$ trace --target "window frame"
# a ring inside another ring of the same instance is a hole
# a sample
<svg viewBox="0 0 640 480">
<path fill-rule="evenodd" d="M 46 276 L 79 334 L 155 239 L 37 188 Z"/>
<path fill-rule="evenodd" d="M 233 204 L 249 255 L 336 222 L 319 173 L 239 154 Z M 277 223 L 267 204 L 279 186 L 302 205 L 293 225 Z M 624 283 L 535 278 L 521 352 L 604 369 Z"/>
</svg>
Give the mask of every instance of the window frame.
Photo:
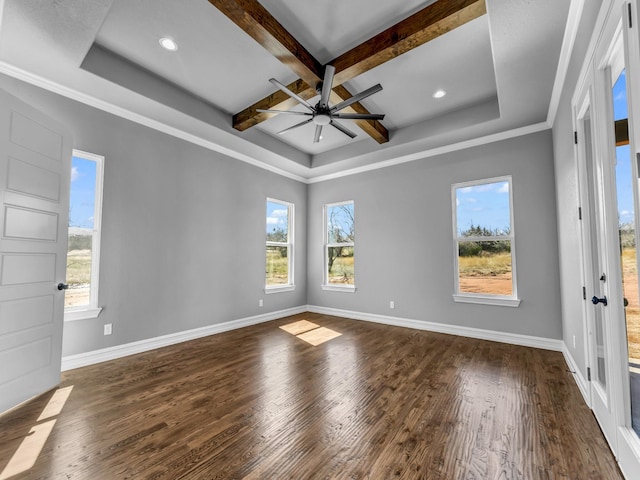
<svg viewBox="0 0 640 480">
<path fill-rule="evenodd" d="M 329 243 L 328 210 L 332 207 L 336 207 L 344 205 L 353 205 L 354 216 L 353 220 L 354 224 L 354 232 L 355 230 L 355 201 L 350 200 L 332 203 L 328 203 L 323 206 L 323 236 L 324 254 L 323 277 L 323 282 L 321 286 L 322 290 L 353 293 L 356 291 L 355 278 L 355 238 L 353 242 Z M 349 247 L 353 249 L 354 255 L 354 282 L 352 285 L 348 284 L 338 284 L 329 282 L 329 273 L 328 269 L 329 249 L 333 247 Z"/>
<path fill-rule="evenodd" d="M 104 178 L 104 156 L 75 149 L 72 149 L 72 157 L 78 157 L 96 163 L 96 173 L 94 207 L 94 214 L 92 234 L 91 278 L 91 286 L 90 291 L 89 304 L 67 307 L 64 308 L 64 321 L 70 321 L 96 318 L 103 309 L 98 306 L 99 292 L 99 276 L 102 221 L 103 188 Z"/>
<path fill-rule="evenodd" d="M 453 255 L 454 259 L 454 286 L 453 301 L 460 303 L 482 304 L 498 306 L 518 307 L 521 301 L 518 297 L 517 289 L 516 258 L 513 196 L 513 181 L 511 175 L 500 176 L 457 183 L 452 184 L 451 190 L 452 200 Z M 510 241 L 512 283 L 512 295 L 505 295 L 478 293 L 460 292 L 459 247 L 461 241 L 466 242 L 499 241 Z M 510 228 L 509 234 L 489 236 L 463 237 L 458 235 L 457 210 L 457 193 L 459 189 L 501 182 L 507 182 L 509 186 L 509 206 Z"/>
<path fill-rule="evenodd" d="M 287 208 L 287 242 L 277 242 L 266 240 L 266 224 L 267 218 L 265 214 L 265 279 L 264 290 L 265 294 L 277 293 L 291 291 L 295 290 L 294 273 L 295 257 L 294 248 L 295 241 L 294 230 L 294 219 L 295 205 L 291 202 L 276 199 L 268 196 L 265 201 L 265 206 L 269 203 L 276 203 Z M 270 247 L 287 247 L 288 271 L 288 283 L 280 285 L 267 285 L 266 254 L 267 248 Z"/>
</svg>

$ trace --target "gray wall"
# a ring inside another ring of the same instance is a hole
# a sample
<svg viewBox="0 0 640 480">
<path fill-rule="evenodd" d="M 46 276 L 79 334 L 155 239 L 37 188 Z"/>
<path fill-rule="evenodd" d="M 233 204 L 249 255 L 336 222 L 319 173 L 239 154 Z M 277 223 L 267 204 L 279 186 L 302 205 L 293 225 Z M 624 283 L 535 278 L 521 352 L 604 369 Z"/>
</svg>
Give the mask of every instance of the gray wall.
<svg viewBox="0 0 640 480">
<path fill-rule="evenodd" d="M 577 168 L 574 150 L 573 135 L 573 118 L 571 102 L 586 53 L 600 7 L 600 2 L 585 2 L 584 9 L 569 68 L 553 129 L 557 200 L 558 232 L 562 298 L 563 338 L 567 348 L 575 360 L 584 378 L 586 378 L 587 357 L 586 352 L 586 334 L 583 315 L 583 301 L 581 293 L 582 281 L 580 266 L 582 261 L 578 248 L 580 237 L 578 214 Z M 576 347 L 573 346 L 573 336 L 576 336 Z"/>
<path fill-rule="evenodd" d="M 98 319 L 65 322 L 63 355 L 75 354 L 298 306 L 306 304 L 306 212 L 307 186 L 148 128 L 1 75 L 0 87 L 67 125 L 74 135 L 74 148 L 105 156 L 102 244 L 99 305 L 105 307 Z M 296 208 L 296 291 L 264 295 L 265 200 L 267 196 L 294 203 Z M 113 323 L 113 336 L 103 336 L 104 323 Z M 260 298 L 264 301 L 264 308 L 257 307 Z"/>
<path fill-rule="evenodd" d="M 562 339 L 557 242 L 555 193 L 551 130 L 533 134 L 409 163 L 310 185 L 309 189 L 308 304 L 317 306 L 421 320 L 556 339 Z M 452 297 L 454 281 L 453 260 L 451 184 L 492 177 L 512 174 L 513 185 L 518 292 L 522 302 L 518 308 L 454 303 Z M 322 291 L 323 274 L 322 213 L 324 203 L 354 199 L 356 239 L 355 260 L 356 293 Z M 389 309 L 389 300 L 395 300 L 395 310 Z"/>
<path fill-rule="evenodd" d="M 99 318 L 65 323 L 63 355 L 76 354 L 307 304 L 557 339 L 562 338 L 551 131 L 542 132 L 426 159 L 307 186 L 2 75 L 0 87 L 68 125 L 73 132 L 75 148 L 106 156 L 99 305 L 105 308 Z M 514 205 L 519 297 L 523 300 L 519 308 L 453 303 L 453 261 L 451 187 L 453 183 L 504 175 L 513 176 Z M 356 211 L 356 294 L 321 291 L 323 265 L 322 210 L 325 203 L 354 199 Z M 267 196 L 296 204 L 296 292 L 263 294 L 265 200 Z M 113 323 L 113 336 L 102 336 L 103 324 Z M 396 302 L 396 310 L 388 309 L 390 299 Z M 257 307 L 261 297 L 266 306 Z"/>
</svg>

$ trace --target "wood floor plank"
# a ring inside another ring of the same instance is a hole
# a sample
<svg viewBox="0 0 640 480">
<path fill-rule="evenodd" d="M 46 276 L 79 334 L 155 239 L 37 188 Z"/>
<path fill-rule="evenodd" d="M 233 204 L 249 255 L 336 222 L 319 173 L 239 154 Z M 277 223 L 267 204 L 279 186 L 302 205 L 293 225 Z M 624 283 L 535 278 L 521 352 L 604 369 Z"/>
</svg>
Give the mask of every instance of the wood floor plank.
<svg viewBox="0 0 640 480">
<path fill-rule="evenodd" d="M 73 387 L 66 401 L 54 400 L 60 412 L 47 419 L 39 420 L 55 390 L 0 418 L 0 474 L 33 428 L 55 419 L 55 424 L 32 468 L 11 479 L 203 479 L 431 479 L 454 480 L 621 479 L 616 463 L 592 415 L 584 403 L 560 353 L 307 313 L 208 337 L 64 373 L 61 387 Z M 341 334 L 314 347 L 279 327 L 297 322 L 309 322 Z"/>
</svg>

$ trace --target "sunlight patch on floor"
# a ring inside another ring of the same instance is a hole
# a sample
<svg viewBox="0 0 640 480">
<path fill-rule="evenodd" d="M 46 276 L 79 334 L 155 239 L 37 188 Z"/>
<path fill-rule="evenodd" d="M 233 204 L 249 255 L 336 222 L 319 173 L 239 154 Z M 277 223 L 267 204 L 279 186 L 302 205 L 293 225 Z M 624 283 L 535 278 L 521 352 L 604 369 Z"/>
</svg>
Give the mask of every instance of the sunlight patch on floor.
<svg viewBox="0 0 640 480">
<path fill-rule="evenodd" d="M 293 335 L 297 335 L 314 329 L 319 328 L 319 325 L 313 323 L 306 320 L 301 320 L 296 322 L 289 324 L 281 326 L 279 328 Z"/>
<path fill-rule="evenodd" d="M 33 426 L 18 448 L 9 462 L 5 467 L 0 474 L 0 480 L 6 480 L 19 474 L 30 470 L 35 464 L 57 420 L 53 419 L 43 423 L 39 423 Z M 37 421 L 38 422 L 54 417 L 60 414 L 74 386 L 70 386 L 64 388 L 58 389 L 51 398 L 43 410 Z"/>
<path fill-rule="evenodd" d="M 314 346 L 317 346 L 343 334 L 340 333 L 325 327 L 322 327 L 306 320 L 302 320 L 287 325 L 281 326 L 279 328 Z"/>
<path fill-rule="evenodd" d="M 69 386 L 57 390 L 54 394 L 41 414 L 37 421 L 39 422 L 46 419 L 59 415 L 69 396 L 74 386 Z"/>
<path fill-rule="evenodd" d="M 319 328 L 297 335 L 297 338 L 301 339 L 314 346 L 316 346 L 342 335 L 341 333 L 332 330 L 325 327 L 319 327 Z"/>
</svg>

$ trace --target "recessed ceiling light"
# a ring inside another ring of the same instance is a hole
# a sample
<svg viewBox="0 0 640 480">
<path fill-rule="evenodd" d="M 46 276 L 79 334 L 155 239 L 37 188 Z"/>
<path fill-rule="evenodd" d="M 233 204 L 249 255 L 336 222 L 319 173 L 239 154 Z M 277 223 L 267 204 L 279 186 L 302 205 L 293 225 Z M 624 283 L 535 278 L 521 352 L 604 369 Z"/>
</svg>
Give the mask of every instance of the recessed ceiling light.
<svg viewBox="0 0 640 480">
<path fill-rule="evenodd" d="M 159 41 L 160 45 L 165 49 L 172 52 L 177 51 L 178 47 L 177 43 L 172 39 L 168 37 L 163 37 L 159 39 Z"/>
<path fill-rule="evenodd" d="M 447 92 L 441 89 L 434 92 L 433 97 L 434 98 L 438 99 L 443 97 L 445 96 Z"/>
</svg>

